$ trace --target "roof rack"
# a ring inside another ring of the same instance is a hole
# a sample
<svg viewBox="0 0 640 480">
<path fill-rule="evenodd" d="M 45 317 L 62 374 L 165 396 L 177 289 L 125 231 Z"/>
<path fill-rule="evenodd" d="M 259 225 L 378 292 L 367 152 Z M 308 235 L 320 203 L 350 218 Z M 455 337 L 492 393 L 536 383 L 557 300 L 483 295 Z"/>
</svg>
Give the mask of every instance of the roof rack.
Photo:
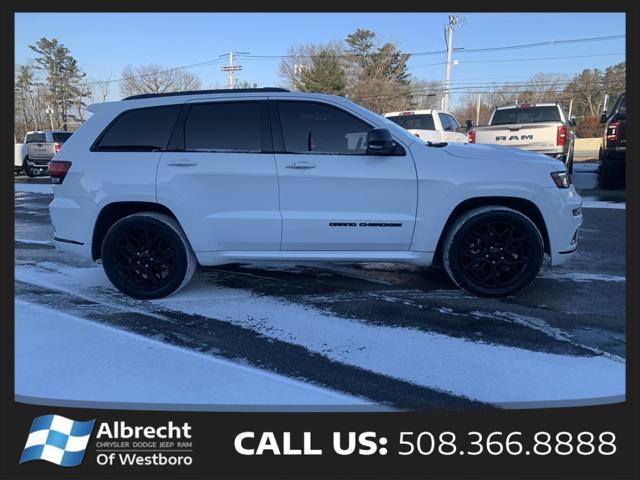
<svg viewBox="0 0 640 480">
<path fill-rule="evenodd" d="M 121 100 L 129 100 L 150 98 L 185 95 L 210 94 L 233 93 L 241 93 L 260 92 L 264 93 L 273 92 L 291 92 L 287 89 L 274 87 L 267 87 L 263 88 L 249 88 L 227 89 L 200 90 L 190 91 L 169 92 L 140 94 L 126 97 Z"/>
</svg>

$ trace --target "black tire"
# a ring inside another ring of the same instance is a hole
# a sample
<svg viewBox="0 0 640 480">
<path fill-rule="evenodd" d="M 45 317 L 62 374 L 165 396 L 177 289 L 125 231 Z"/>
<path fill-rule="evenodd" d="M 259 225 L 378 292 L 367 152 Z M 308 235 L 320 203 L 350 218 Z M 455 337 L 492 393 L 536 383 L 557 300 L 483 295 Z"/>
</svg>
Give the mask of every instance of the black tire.
<svg viewBox="0 0 640 480">
<path fill-rule="evenodd" d="M 22 169 L 25 174 L 31 178 L 37 177 L 39 173 L 38 170 L 31 167 L 28 162 L 28 157 L 26 157 L 23 162 L 23 167 Z"/>
<path fill-rule="evenodd" d="M 572 145 L 568 153 L 565 164 L 568 172 L 570 174 L 574 173 L 573 172 L 574 160 L 574 145 Z"/>
<path fill-rule="evenodd" d="M 107 232 L 101 247 L 103 268 L 107 276 L 114 286 L 123 293 L 136 299 L 154 299 L 163 298 L 177 292 L 191 280 L 197 265 L 197 261 L 184 232 L 176 220 L 166 215 L 153 212 L 146 212 L 127 216 L 114 224 Z"/>
<path fill-rule="evenodd" d="M 607 157 L 607 152 L 601 152 L 600 159 L 600 163 L 598 171 L 598 186 L 602 189 L 606 189 L 623 188 L 625 184 L 625 176 L 624 165 L 612 165 L 610 161 Z"/>
<path fill-rule="evenodd" d="M 498 206 L 488 206 L 474 209 L 464 214 L 451 225 L 447 232 L 443 246 L 443 263 L 448 274 L 454 283 L 464 290 L 475 295 L 491 297 L 501 297 L 515 294 L 529 285 L 536 277 L 541 267 L 544 256 L 544 243 L 540 232 L 536 226 L 527 216 L 510 208 Z"/>
</svg>

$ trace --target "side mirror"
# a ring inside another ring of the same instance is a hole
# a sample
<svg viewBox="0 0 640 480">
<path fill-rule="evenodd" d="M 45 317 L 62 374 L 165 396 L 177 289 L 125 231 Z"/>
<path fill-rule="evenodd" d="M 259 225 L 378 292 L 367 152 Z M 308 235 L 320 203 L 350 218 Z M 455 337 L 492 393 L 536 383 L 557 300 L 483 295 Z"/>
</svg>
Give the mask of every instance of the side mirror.
<svg viewBox="0 0 640 480">
<path fill-rule="evenodd" d="M 466 127 L 467 131 L 472 129 L 473 127 L 473 121 L 468 119 L 466 121 Z"/>
<path fill-rule="evenodd" d="M 606 113 L 602 113 L 601 117 L 600 118 L 600 124 L 602 124 L 606 123 L 607 119 L 607 117 Z"/>
<path fill-rule="evenodd" d="M 575 127 L 577 123 L 576 118 L 575 116 L 571 116 L 571 118 L 569 120 L 569 125 Z"/>
<path fill-rule="evenodd" d="M 374 128 L 367 133 L 367 148 L 366 153 L 369 155 L 393 155 L 396 151 L 396 145 L 388 129 L 382 128 Z"/>
</svg>

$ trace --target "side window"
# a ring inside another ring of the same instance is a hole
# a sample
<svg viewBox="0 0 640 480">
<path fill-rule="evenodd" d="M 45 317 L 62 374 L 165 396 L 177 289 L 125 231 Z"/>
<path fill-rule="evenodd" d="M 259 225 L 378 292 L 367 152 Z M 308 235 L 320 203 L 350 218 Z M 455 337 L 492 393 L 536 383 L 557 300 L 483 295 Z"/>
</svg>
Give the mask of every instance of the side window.
<svg viewBox="0 0 640 480">
<path fill-rule="evenodd" d="M 289 153 L 350 154 L 366 154 L 366 134 L 371 130 L 370 126 L 346 112 L 336 107 L 314 102 L 294 102 L 282 101 L 278 103 L 284 141 L 285 151 Z"/>
<path fill-rule="evenodd" d="M 185 149 L 190 150 L 248 152 L 262 152 L 261 106 L 259 102 L 226 102 L 192 105 L 185 123 Z"/>
<path fill-rule="evenodd" d="M 459 123 L 457 121 L 453 116 L 449 115 L 447 115 L 450 124 L 451 130 L 453 130 L 454 131 L 459 129 L 460 127 Z"/>
<path fill-rule="evenodd" d="M 153 107 L 129 110 L 124 112 L 111 123 L 99 138 L 92 150 L 105 151 L 149 151 L 162 150 L 166 148 L 180 109 L 181 105 L 170 105 L 172 106 Z"/>
<path fill-rule="evenodd" d="M 449 115 L 441 113 L 439 113 L 439 118 L 442 125 L 443 130 L 447 131 L 451 131 L 452 127 L 449 121 Z"/>
</svg>

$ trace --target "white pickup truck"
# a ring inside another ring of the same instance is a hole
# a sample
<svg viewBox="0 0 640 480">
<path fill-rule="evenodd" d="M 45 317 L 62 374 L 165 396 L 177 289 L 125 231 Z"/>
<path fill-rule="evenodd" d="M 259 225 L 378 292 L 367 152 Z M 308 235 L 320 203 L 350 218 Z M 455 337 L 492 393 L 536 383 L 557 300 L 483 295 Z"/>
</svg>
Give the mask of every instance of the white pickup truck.
<svg viewBox="0 0 640 480">
<path fill-rule="evenodd" d="M 530 104 L 525 103 L 494 108 L 487 126 L 476 127 L 469 132 L 469 143 L 490 144 L 513 147 L 532 152 L 540 153 L 563 161 L 571 174 L 573 166 L 574 144 L 575 136 L 572 128 L 575 124 L 575 118 L 567 120 L 560 105 L 556 103 L 550 103 Z"/>
<path fill-rule="evenodd" d="M 72 134 L 72 132 L 62 131 L 30 131 L 26 133 L 24 143 L 15 144 L 14 149 L 14 170 L 16 174 L 23 173 L 33 178 L 46 172 L 49 162 L 61 148 L 64 143 Z"/>
<path fill-rule="evenodd" d="M 409 111 L 404 111 L 385 113 L 384 117 L 409 131 L 422 140 L 426 142 L 437 143 L 467 143 L 467 136 L 462 130 L 457 120 L 450 114 L 446 112 L 437 110 L 411 110 Z"/>
</svg>

